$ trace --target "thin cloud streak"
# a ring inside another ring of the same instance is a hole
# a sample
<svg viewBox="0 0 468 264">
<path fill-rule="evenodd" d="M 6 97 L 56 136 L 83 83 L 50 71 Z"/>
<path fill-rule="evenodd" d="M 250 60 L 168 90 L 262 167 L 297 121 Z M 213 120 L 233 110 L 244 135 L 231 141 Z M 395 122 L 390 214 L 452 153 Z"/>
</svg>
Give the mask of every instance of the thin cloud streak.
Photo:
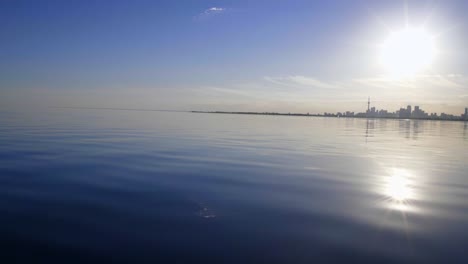
<svg viewBox="0 0 468 264">
<path fill-rule="evenodd" d="M 219 13 L 224 11 L 227 9 L 220 7 L 212 7 L 206 10 L 205 11 L 204 13 L 206 14 Z"/>
<path fill-rule="evenodd" d="M 263 79 L 273 84 L 292 87 L 306 87 L 322 89 L 338 89 L 343 87 L 337 83 L 328 82 L 324 82 L 312 77 L 308 77 L 297 75 L 282 77 L 271 77 L 267 76 Z"/>
<path fill-rule="evenodd" d="M 212 16 L 221 14 L 226 12 L 227 10 L 226 8 L 222 7 L 211 7 L 205 10 L 201 13 L 195 16 L 194 19 L 205 19 Z"/>
<path fill-rule="evenodd" d="M 423 106 L 426 110 L 441 111 L 440 104 L 449 102 L 455 114 L 462 105 L 468 104 L 465 87 L 468 86 L 468 77 L 458 74 L 447 74 L 445 75 L 421 75 L 405 80 L 399 80 L 383 77 L 348 79 L 338 82 L 322 80 L 316 78 L 299 75 L 282 76 L 276 77 L 268 76 L 248 82 L 232 83 L 228 82 L 222 85 L 214 86 L 203 86 L 193 90 L 194 94 L 203 95 L 206 100 L 220 103 L 250 105 L 249 110 L 255 110 L 260 102 L 270 107 L 258 108 L 263 110 L 276 111 L 282 109 L 279 105 L 293 105 L 295 109 L 302 109 L 306 112 L 314 110 L 334 111 L 344 110 L 360 111 L 364 108 L 368 96 L 372 97 L 376 107 L 388 109 L 392 111 L 406 104 L 417 104 Z M 421 94 L 426 94 L 422 99 Z M 278 103 L 278 109 L 274 104 Z"/>
</svg>

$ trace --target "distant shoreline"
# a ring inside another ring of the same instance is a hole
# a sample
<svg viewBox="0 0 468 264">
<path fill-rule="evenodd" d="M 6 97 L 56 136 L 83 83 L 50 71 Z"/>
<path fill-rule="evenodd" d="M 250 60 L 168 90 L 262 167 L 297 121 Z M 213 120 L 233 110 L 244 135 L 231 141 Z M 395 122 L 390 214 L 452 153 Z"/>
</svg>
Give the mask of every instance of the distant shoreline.
<svg viewBox="0 0 468 264">
<path fill-rule="evenodd" d="M 176 110 L 160 109 L 149 109 L 129 108 L 122 108 L 102 107 L 77 107 L 57 106 L 53 106 L 49 108 L 56 108 L 61 109 L 59 108 L 66 109 L 75 109 L 94 110 L 109 110 L 128 111 L 147 111 L 166 112 L 191 112 L 189 111 Z"/>
<path fill-rule="evenodd" d="M 249 115 L 261 115 L 284 116 L 294 116 L 317 117 L 323 117 L 346 118 L 370 119 L 382 119 L 405 120 L 418 120 L 441 121 L 449 121 L 468 122 L 468 120 L 458 119 L 431 118 L 414 118 L 384 117 L 377 117 L 355 116 L 339 116 L 334 114 L 326 115 L 320 114 L 288 113 L 266 112 L 242 112 L 220 111 L 189 111 L 192 113 L 197 113 L 220 114 L 226 114 Z"/>
</svg>

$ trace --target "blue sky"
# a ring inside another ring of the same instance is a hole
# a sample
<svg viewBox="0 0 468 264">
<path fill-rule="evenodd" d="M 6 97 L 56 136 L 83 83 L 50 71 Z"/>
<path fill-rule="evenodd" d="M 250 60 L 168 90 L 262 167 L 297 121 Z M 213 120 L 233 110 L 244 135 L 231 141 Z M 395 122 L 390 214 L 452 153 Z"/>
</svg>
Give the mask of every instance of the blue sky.
<svg viewBox="0 0 468 264">
<path fill-rule="evenodd" d="M 0 90 L 2 107 L 82 106 L 87 107 L 117 107 L 192 110 L 287 111 L 315 112 L 353 110 L 362 110 L 368 95 L 373 98 L 377 107 L 393 110 L 408 103 L 420 105 L 430 111 L 461 113 L 463 107 L 468 106 L 468 61 L 467 42 L 468 24 L 463 10 L 468 10 L 467 1 L 103 1 L 6 1 L 0 2 Z M 430 70 L 404 80 L 388 80 L 378 63 L 378 45 L 389 35 L 389 29 L 396 30 L 405 26 L 407 18 L 411 25 L 423 25 L 437 36 L 438 47 L 441 51 Z"/>
</svg>

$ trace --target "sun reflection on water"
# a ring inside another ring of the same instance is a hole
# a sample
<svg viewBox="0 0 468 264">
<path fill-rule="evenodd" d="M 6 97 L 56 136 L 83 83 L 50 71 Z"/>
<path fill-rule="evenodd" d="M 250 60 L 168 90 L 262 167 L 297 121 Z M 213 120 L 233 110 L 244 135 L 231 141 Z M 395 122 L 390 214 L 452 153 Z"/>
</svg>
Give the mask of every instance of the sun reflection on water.
<svg viewBox="0 0 468 264">
<path fill-rule="evenodd" d="M 410 211 L 414 212 L 417 208 L 415 208 L 413 203 L 416 199 L 416 192 L 414 179 L 414 175 L 409 171 L 405 169 L 399 168 L 390 168 L 387 172 L 383 179 L 381 186 L 378 191 L 384 198 L 384 207 L 392 211 L 408 212 Z"/>
<path fill-rule="evenodd" d="M 394 168 L 391 174 L 387 177 L 385 185 L 385 195 L 391 199 L 395 201 L 400 203 L 404 203 L 411 199 L 413 195 L 413 191 L 411 186 L 410 177 L 411 176 L 408 171 L 401 169 L 396 169 Z"/>
<path fill-rule="evenodd" d="M 414 202 L 417 201 L 414 175 L 408 170 L 400 168 L 391 168 L 386 171 L 386 175 L 381 180 L 380 188 L 378 190 L 379 194 L 383 196 L 383 208 L 385 209 L 385 213 L 382 218 L 379 225 L 384 226 L 392 226 L 400 228 L 405 231 L 405 232 L 409 240 L 409 231 L 415 227 L 409 224 L 409 216 L 419 211 L 415 206 Z M 399 212 L 396 216 L 392 212 Z M 395 218 L 398 214 L 400 217 Z"/>
</svg>

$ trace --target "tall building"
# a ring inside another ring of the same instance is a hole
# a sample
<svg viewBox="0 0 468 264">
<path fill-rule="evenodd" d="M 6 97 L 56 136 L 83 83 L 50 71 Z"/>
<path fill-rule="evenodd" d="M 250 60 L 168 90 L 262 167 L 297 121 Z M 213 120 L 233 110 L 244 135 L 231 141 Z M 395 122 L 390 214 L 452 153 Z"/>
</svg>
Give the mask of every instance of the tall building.
<svg viewBox="0 0 468 264">
<path fill-rule="evenodd" d="M 466 109 L 465 107 L 465 111 L 464 118 L 466 120 L 468 120 L 468 106 Z"/>
<path fill-rule="evenodd" d="M 416 106 L 415 105 L 414 110 L 411 115 L 411 117 L 416 118 L 427 118 L 428 116 L 428 114 L 418 106 Z"/>
<path fill-rule="evenodd" d="M 412 113 L 411 110 L 412 108 L 409 104 L 405 110 L 405 108 L 401 108 L 399 112 L 399 118 L 410 118 Z"/>
<path fill-rule="evenodd" d="M 368 97 L 367 107 L 366 116 L 368 118 L 372 116 L 371 114 L 370 103 L 370 97 Z"/>
</svg>

